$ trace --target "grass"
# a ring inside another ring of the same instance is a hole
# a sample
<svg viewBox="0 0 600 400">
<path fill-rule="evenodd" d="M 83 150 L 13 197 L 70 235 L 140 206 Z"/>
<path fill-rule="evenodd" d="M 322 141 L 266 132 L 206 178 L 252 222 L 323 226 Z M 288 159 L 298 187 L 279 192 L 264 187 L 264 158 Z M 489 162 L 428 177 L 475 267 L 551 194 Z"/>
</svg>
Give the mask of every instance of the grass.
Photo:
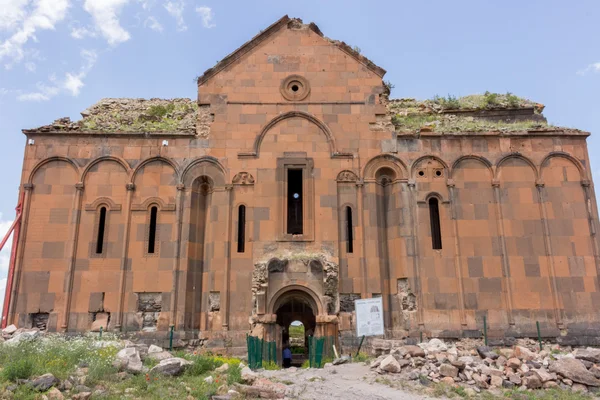
<svg viewBox="0 0 600 400">
<path fill-rule="evenodd" d="M 370 357 L 367 353 L 361 352 L 352 357 L 353 362 L 366 362 L 370 361 L 372 357 Z"/>
<path fill-rule="evenodd" d="M 304 340 L 305 330 L 303 325 L 296 326 L 290 325 L 289 330 L 289 335 L 290 339 L 300 339 Z"/>
<path fill-rule="evenodd" d="M 101 398 L 111 400 L 121 399 L 125 397 L 140 398 L 147 400 L 159 400 L 192 396 L 196 399 L 209 399 L 218 392 L 219 387 L 223 385 L 229 386 L 242 381 L 240 363 L 239 359 L 208 354 L 191 354 L 180 351 L 173 354 L 190 360 L 192 364 L 181 377 L 167 377 L 151 374 L 127 375 L 124 380 L 118 380 L 117 369 L 111 366 L 118 349 L 112 346 L 98 347 L 98 342 L 92 338 L 82 337 L 69 339 L 56 336 L 47 336 L 42 340 L 23 342 L 13 346 L 0 345 L 0 392 L 18 379 L 27 379 L 47 373 L 51 373 L 62 380 L 74 375 L 79 365 L 83 362 L 89 366 L 85 385 L 95 390 L 100 387 L 107 392 Z M 19 385 L 14 392 L 13 399 L 32 400 L 39 400 L 41 395 L 25 385 Z M 224 364 L 228 362 L 229 368 L 225 372 L 217 373 L 214 369 Z M 148 368 L 157 363 L 148 359 L 143 362 Z M 213 376 L 214 382 L 210 384 L 203 381 L 209 375 Z M 65 398 L 69 397 L 65 391 Z"/>
<path fill-rule="evenodd" d="M 490 400 L 502 400 L 506 399 L 517 400 L 591 400 L 594 398 L 590 395 L 559 389 L 550 389 L 527 391 L 520 391 L 516 389 L 504 390 L 499 394 L 495 394 L 491 392 L 484 390 L 474 396 L 470 395 L 463 386 L 453 386 L 442 383 L 436 383 L 428 391 L 433 397 L 458 398 Z"/>
<path fill-rule="evenodd" d="M 407 115 L 397 114 L 392 117 L 392 122 L 398 130 L 411 131 L 422 130 L 426 128 L 435 132 L 451 132 L 474 131 L 524 131 L 534 129 L 549 128 L 553 126 L 539 121 L 522 121 L 509 123 L 490 121 L 468 117 L 458 117 L 453 115 L 439 114 L 409 114 Z"/>
</svg>

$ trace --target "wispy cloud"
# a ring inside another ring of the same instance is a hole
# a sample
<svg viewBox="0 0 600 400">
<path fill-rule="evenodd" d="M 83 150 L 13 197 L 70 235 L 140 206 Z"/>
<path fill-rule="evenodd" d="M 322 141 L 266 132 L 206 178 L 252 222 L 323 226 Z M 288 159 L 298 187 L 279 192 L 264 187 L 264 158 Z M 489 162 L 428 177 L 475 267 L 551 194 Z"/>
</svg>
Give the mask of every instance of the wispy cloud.
<svg viewBox="0 0 600 400">
<path fill-rule="evenodd" d="M 84 27 L 73 27 L 71 31 L 71 36 L 76 39 L 83 39 L 87 37 L 95 37 L 97 36 L 96 32 L 88 28 Z"/>
<path fill-rule="evenodd" d="M 600 62 L 596 62 L 596 63 L 589 64 L 587 67 L 578 71 L 577 70 L 577 74 L 582 76 L 587 74 L 590 73 L 600 73 Z"/>
<path fill-rule="evenodd" d="M 107 41 L 111 45 L 117 45 L 130 39 L 130 34 L 120 25 L 119 16 L 123 8 L 130 0 L 85 0 L 84 8 L 92 17 L 95 23 L 95 27 Z"/>
<path fill-rule="evenodd" d="M 64 79 L 60 81 L 53 76 L 49 78 L 50 84 L 39 82 L 36 85 L 37 91 L 24 93 L 17 96 L 17 100 L 21 101 L 38 102 L 47 101 L 58 95 L 62 90 L 75 97 L 79 95 L 81 90 L 85 85 L 83 81 L 86 76 L 96 63 L 98 55 L 94 50 L 87 50 L 85 49 L 80 52 L 82 59 L 82 66 L 78 72 L 67 72 Z"/>
<path fill-rule="evenodd" d="M 28 12 L 26 6 L 28 2 L 24 2 L 21 0 L 0 0 L 0 21 L 1 27 L 14 29 L 14 33 L 7 39 L 3 42 L 0 42 L 0 60 L 8 58 L 13 61 L 5 65 L 7 69 L 13 65 L 11 64 L 20 62 L 24 56 L 24 45 L 31 39 L 36 40 L 36 32 L 39 30 L 48 30 L 54 29 L 56 24 L 64 19 L 70 4 L 69 0 L 35 0 L 35 5 L 32 10 Z"/>
<path fill-rule="evenodd" d="M 26 69 L 30 72 L 35 72 L 36 70 L 36 64 L 33 62 L 26 62 L 24 65 Z"/>
<path fill-rule="evenodd" d="M 178 31 L 184 31 L 188 29 L 188 28 L 183 17 L 184 10 L 185 8 L 185 4 L 184 0 L 175 0 L 171 1 L 167 1 L 164 6 L 167 11 L 176 21 Z"/>
<path fill-rule="evenodd" d="M 144 21 L 144 27 L 147 27 L 155 31 L 159 32 L 163 32 L 163 27 L 155 17 L 151 16 Z"/>
<path fill-rule="evenodd" d="M 200 6 L 196 8 L 196 12 L 198 12 L 202 20 L 202 25 L 203 23 L 204 28 L 212 28 L 216 26 L 216 25 L 213 20 L 214 20 L 214 14 L 211 8 L 207 6 Z"/>
</svg>

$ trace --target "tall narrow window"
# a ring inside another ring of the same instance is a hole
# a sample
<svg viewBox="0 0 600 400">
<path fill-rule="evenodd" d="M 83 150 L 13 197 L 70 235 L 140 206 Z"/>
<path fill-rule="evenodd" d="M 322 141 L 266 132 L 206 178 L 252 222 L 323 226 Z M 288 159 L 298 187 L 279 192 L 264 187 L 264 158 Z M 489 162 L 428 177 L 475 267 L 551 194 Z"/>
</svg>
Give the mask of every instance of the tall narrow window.
<svg viewBox="0 0 600 400">
<path fill-rule="evenodd" d="M 156 231 L 157 227 L 157 214 L 158 210 L 156 206 L 152 206 L 150 214 L 150 220 L 148 240 L 148 254 L 155 254 Z"/>
<path fill-rule="evenodd" d="M 105 229 L 106 219 L 106 214 L 107 210 L 106 207 L 101 207 L 100 212 L 98 226 L 97 238 L 96 247 L 96 254 L 102 254 L 103 250 L 103 245 Z"/>
<path fill-rule="evenodd" d="M 295 235 L 298 234 L 303 234 L 303 169 L 288 169 L 288 179 L 287 186 L 288 184 L 287 203 L 287 233 Z"/>
<path fill-rule="evenodd" d="M 352 211 L 351 207 L 347 206 L 346 209 L 346 219 L 347 241 L 347 253 L 353 253 L 353 230 Z"/>
<path fill-rule="evenodd" d="M 245 250 L 245 237 L 246 213 L 246 209 L 245 205 L 240 205 L 238 209 L 238 224 L 237 247 L 237 252 L 242 254 Z"/>
<path fill-rule="evenodd" d="M 441 230 L 438 200 L 437 198 L 432 198 L 429 200 L 430 222 L 431 226 L 432 246 L 433 249 L 442 249 Z"/>
</svg>

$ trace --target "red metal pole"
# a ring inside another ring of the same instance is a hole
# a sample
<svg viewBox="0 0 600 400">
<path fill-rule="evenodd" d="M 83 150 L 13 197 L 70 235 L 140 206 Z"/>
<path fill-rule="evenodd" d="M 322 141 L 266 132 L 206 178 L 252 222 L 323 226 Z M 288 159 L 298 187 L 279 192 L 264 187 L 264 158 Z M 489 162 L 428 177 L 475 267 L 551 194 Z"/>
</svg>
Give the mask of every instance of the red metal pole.
<svg viewBox="0 0 600 400">
<path fill-rule="evenodd" d="M 14 273 L 16 258 L 17 248 L 20 230 L 22 212 L 24 193 L 23 189 L 21 191 L 18 204 L 16 208 L 16 216 L 14 221 L 0 244 L 0 252 L 11 234 L 14 233 L 13 240 L 11 248 L 11 252 L 8 275 L 3 307 L 2 314 L 2 319 L 0 327 L 4 329 L 7 324 L 8 312 L 11 298 L 12 288 L 14 277 Z"/>
</svg>

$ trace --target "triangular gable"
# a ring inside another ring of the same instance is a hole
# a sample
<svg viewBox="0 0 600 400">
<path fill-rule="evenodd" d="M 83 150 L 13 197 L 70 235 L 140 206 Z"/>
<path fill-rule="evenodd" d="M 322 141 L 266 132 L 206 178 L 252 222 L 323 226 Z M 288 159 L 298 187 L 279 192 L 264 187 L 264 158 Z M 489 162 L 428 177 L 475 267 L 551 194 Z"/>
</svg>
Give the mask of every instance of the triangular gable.
<svg viewBox="0 0 600 400">
<path fill-rule="evenodd" d="M 239 60 L 253 49 L 277 32 L 290 24 L 302 24 L 302 20 L 295 18 L 290 18 L 285 15 L 267 28 L 220 61 L 213 67 L 205 71 L 203 75 L 199 77 L 197 81 L 198 85 L 204 84 L 211 78 L 230 65 Z M 386 71 L 353 49 L 344 42 L 329 39 L 325 37 L 316 24 L 311 22 L 308 26 L 313 32 L 326 39 L 334 45 L 376 74 L 381 77 L 385 76 Z"/>
</svg>

